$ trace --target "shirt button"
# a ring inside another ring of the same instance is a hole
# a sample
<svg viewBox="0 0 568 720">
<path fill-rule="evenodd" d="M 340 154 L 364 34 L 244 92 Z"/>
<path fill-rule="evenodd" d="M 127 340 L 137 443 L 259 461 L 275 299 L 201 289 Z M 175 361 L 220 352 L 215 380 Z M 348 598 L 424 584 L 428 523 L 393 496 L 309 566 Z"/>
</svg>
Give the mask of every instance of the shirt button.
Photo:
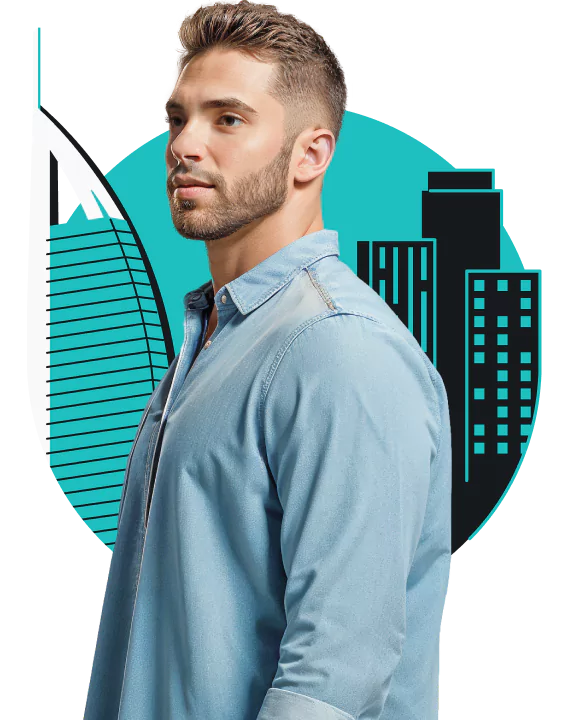
<svg viewBox="0 0 568 720">
<path fill-rule="evenodd" d="M 222 295 L 221 299 L 222 303 L 226 303 L 226 295 Z"/>
<path fill-rule="evenodd" d="M 211 343 L 211 340 L 209 340 L 204 344 L 203 348 L 205 349 L 209 347 Z"/>
</svg>

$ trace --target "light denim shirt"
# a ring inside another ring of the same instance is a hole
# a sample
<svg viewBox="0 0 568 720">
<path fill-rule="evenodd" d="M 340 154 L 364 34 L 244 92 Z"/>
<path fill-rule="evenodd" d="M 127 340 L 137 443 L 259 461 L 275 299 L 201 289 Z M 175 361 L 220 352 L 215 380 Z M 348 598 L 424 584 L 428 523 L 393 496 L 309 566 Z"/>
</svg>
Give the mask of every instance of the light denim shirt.
<svg viewBox="0 0 568 720">
<path fill-rule="evenodd" d="M 447 396 L 440 376 L 410 332 L 380 296 L 339 259 L 338 233 L 326 229 L 298 238 L 213 294 L 211 280 L 185 296 L 185 334 L 183 346 L 148 402 L 129 459 L 84 720 L 432 720 L 438 717 L 439 636 L 451 557 L 451 444 Z M 215 301 L 219 321 L 209 341 L 201 350 L 211 305 Z"/>
</svg>

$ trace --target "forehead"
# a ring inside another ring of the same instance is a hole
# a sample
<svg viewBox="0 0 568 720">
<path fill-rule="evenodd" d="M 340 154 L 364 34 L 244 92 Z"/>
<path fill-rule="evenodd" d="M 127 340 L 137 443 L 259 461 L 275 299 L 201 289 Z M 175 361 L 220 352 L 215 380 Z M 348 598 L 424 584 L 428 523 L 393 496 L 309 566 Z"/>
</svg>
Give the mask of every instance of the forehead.
<svg viewBox="0 0 568 720">
<path fill-rule="evenodd" d="M 212 98 L 229 96 L 238 98 L 252 107 L 260 113 L 283 110 L 282 104 L 266 92 L 270 80 L 277 67 L 274 63 L 261 62 L 238 51 L 214 48 L 193 58 L 182 71 L 173 90 L 171 98 L 185 105 L 202 102 Z"/>
</svg>

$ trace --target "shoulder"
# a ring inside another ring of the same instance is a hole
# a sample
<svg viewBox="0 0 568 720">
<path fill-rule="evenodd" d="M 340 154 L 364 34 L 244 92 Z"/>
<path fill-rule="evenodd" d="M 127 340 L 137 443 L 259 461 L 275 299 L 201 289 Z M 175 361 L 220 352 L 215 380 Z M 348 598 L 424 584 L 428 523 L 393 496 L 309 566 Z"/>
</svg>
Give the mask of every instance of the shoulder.
<svg viewBox="0 0 568 720">
<path fill-rule="evenodd" d="M 416 342 L 409 342 L 408 335 L 402 334 L 386 324 L 376 317 L 356 310 L 334 309 L 306 319 L 291 331 L 273 356 L 267 379 L 269 381 L 281 364 L 306 371 L 310 369 L 319 370 L 337 368 L 339 361 L 344 369 L 354 369 L 369 365 L 377 370 L 380 366 L 383 370 L 390 364 L 397 365 L 402 359 L 408 364 L 424 370 L 428 376 L 429 359 L 421 350 Z"/>
<path fill-rule="evenodd" d="M 322 390 L 339 407 L 356 394 L 376 399 L 386 410 L 387 406 L 422 407 L 440 421 L 439 375 L 419 346 L 410 342 L 406 336 L 374 317 L 353 311 L 336 310 L 307 320 L 295 328 L 275 354 L 263 383 L 261 398 L 261 408 L 269 399 L 273 402 L 282 397 L 301 393 L 313 396 L 315 402 L 323 401 Z"/>
</svg>

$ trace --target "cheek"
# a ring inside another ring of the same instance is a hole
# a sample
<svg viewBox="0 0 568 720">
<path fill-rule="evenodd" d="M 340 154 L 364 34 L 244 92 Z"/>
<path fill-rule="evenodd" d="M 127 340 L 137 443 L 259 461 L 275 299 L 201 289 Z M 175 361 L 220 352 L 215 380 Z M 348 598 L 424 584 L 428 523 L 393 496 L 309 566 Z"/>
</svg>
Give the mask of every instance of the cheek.
<svg viewBox="0 0 568 720">
<path fill-rule="evenodd" d="M 273 136 L 257 135 L 238 143 L 234 143 L 223 148 L 219 148 L 217 156 L 220 168 L 229 175 L 238 176 L 261 169 L 276 156 L 282 146 L 282 139 Z"/>
<path fill-rule="evenodd" d="M 264 133 L 259 134 L 251 145 L 250 150 L 251 154 L 254 154 L 262 167 L 264 165 L 275 157 L 280 150 L 284 138 L 272 130 L 268 130 Z"/>
</svg>

